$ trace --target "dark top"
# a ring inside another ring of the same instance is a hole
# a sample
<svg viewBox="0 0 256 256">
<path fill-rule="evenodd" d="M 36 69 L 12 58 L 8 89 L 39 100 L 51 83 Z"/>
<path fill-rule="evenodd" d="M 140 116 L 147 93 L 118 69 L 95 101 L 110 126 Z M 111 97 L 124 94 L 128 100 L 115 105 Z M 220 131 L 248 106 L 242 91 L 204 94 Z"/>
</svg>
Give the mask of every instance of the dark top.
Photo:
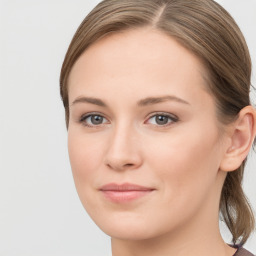
<svg viewBox="0 0 256 256">
<path fill-rule="evenodd" d="M 237 250 L 235 254 L 232 256 L 256 256 L 244 248 L 240 245 L 238 245 L 234 246 L 230 245 L 231 247 L 236 248 L 237 248 Z"/>
</svg>

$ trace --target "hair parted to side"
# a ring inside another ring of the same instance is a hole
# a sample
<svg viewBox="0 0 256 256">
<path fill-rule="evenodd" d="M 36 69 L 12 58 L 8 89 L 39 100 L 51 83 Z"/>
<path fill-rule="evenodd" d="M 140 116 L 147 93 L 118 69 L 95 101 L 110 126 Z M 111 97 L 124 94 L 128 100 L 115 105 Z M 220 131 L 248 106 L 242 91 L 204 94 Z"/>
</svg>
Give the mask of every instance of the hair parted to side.
<svg viewBox="0 0 256 256">
<path fill-rule="evenodd" d="M 250 104 L 249 96 L 251 81 L 251 61 L 249 51 L 244 38 L 239 28 L 229 13 L 218 4 L 212 0 L 104 0 L 93 9 L 82 22 L 71 41 L 62 66 L 60 78 L 60 92 L 64 104 L 66 116 L 66 124 L 68 129 L 69 117 L 68 84 L 69 74 L 74 64 L 79 57 L 88 47 L 107 34 L 121 32 L 130 29 L 145 27 L 151 27 L 170 36 L 201 59 L 208 71 L 208 89 L 215 99 L 217 108 L 217 115 L 220 122 L 224 124 L 228 124 L 236 119 L 241 109 Z M 222 191 L 220 202 L 220 213 L 232 235 L 234 244 L 244 244 L 254 229 L 255 221 L 252 209 L 242 189 L 242 181 L 246 159 L 236 171 L 228 172 Z"/>
</svg>

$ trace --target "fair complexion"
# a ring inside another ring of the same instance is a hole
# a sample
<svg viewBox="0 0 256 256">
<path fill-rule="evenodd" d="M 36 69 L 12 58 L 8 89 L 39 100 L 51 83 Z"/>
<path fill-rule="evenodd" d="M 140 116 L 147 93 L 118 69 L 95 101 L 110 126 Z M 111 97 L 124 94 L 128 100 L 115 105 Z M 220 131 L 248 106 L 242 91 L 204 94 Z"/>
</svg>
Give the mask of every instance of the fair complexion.
<svg viewBox="0 0 256 256">
<path fill-rule="evenodd" d="M 69 91 L 70 117 L 68 131 L 68 145 L 71 165 L 75 183 L 80 199 L 89 215 L 100 228 L 112 238 L 112 256 L 153 256 L 157 255 L 166 256 L 232 256 L 236 251 L 224 242 L 219 232 L 218 219 L 220 194 L 227 171 L 234 170 L 231 159 L 240 153 L 238 164 L 242 162 L 249 150 L 252 139 L 242 135 L 246 128 L 251 137 L 255 134 L 253 110 L 249 107 L 243 112 L 235 125 L 223 129 L 216 116 L 216 105 L 213 97 L 207 92 L 204 67 L 196 57 L 168 36 L 149 28 L 144 28 L 110 35 L 95 43 L 83 53 L 73 67 L 69 77 Z M 119 184 L 130 183 L 146 187 L 146 191 L 122 191 L 103 191 L 101 187 L 111 183 Z"/>
</svg>

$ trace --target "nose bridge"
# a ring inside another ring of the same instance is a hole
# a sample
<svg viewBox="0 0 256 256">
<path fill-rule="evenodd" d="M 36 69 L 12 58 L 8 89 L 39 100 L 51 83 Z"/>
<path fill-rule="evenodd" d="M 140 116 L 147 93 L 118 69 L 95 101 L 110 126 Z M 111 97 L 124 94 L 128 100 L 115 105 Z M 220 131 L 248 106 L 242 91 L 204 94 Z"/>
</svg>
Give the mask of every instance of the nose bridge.
<svg viewBox="0 0 256 256">
<path fill-rule="evenodd" d="M 112 130 L 109 139 L 105 161 L 106 164 L 113 169 L 118 169 L 118 170 L 129 167 L 130 168 L 134 168 L 140 166 L 141 160 L 139 153 L 139 142 L 138 133 L 133 125 L 127 123 L 127 121 L 123 120 L 118 123 Z"/>
</svg>

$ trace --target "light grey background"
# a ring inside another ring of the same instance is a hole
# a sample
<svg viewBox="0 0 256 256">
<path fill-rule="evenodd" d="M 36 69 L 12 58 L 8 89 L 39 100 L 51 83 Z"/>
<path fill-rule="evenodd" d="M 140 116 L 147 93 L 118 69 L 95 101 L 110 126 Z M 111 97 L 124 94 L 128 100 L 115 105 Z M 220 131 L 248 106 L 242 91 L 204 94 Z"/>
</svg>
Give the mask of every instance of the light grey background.
<svg viewBox="0 0 256 256">
<path fill-rule="evenodd" d="M 67 146 L 67 137 L 64 118 L 64 111 L 59 94 L 59 73 L 65 52 L 76 29 L 84 17 L 100 1 L 78 0 L 71 1 L 63 0 L 46 0 L 42 1 L 28 0 L 0 0 L 0 149 L 0 255 L 5 256 L 103 256 L 110 254 L 110 238 L 101 232 L 97 226 L 88 217 L 80 202 L 75 189 L 68 159 Z M 240 26 L 247 40 L 253 60 L 253 81 L 255 85 L 256 46 L 256 0 L 218 0 L 222 5 L 232 14 Z M 254 153 L 249 161 L 244 182 L 244 188 L 255 210 L 256 208 L 256 158 Z M 254 234 L 244 247 L 256 253 L 256 237 Z M 226 230 L 222 228 L 223 235 L 227 240 L 229 236 Z"/>
</svg>

